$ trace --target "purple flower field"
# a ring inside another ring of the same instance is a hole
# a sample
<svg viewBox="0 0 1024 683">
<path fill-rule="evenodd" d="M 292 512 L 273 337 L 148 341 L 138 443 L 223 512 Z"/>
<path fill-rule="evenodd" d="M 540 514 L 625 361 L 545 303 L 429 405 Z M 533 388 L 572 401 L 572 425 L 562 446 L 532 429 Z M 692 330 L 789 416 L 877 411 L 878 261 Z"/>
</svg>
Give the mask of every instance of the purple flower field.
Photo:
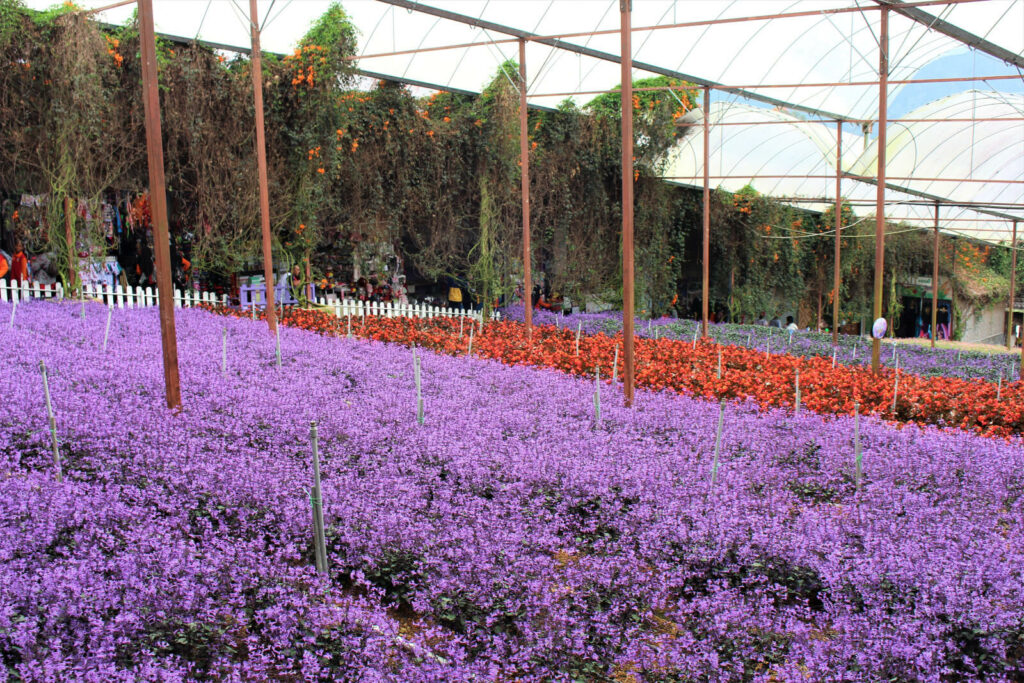
<svg viewBox="0 0 1024 683">
<path fill-rule="evenodd" d="M 996 382 L 1001 376 L 1005 383 L 1019 378 L 1020 352 L 1002 352 L 962 351 L 945 348 L 938 348 L 896 339 L 895 350 L 899 365 L 904 371 L 923 376 L 944 376 L 968 379 L 978 378 Z M 717 343 L 766 350 L 774 354 L 787 354 L 795 356 L 831 358 L 833 353 L 831 334 L 808 331 L 793 332 L 750 324 L 710 323 L 708 336 Z M 603 333 L 610 336 L 620 335 L 622 328 L 622 311 L 561 315 L 543 310 L 534 310 L 534 322 L 541 325 L 557 325 L 588 334 Z M 637 318 L 635 322 L 635 336 L 692 340 L 701 323 L 695 320 L 662 318 L 651 320 Z M 849 366 L 871 366 L 871 338 L 840 334 L 836 357 L 837 363 Z M 894 342 L 888 338 L 882 344 L 880 359 L 883 366 L 894 367 L 897 361 L 894 355 Z M 505 307 L 501 311 L 504 318 L 519 321 L 524 321 L 523 305 Z"/>
<path fill-rule="evenodd" d="M 726 405 L 718 468 L 712 485 L 712 462 L 719 405 L 668 393 L 637 392 L 637 407 L 625 409 L 617 388 L 602 385 L 600 423 L 594 423 L 593 381 L 485 360 L 422 354 L 425 425 L 416 422 L 412 351 L 402 347 L 281 328 L 282 367 L 263 324 L 190 310 L 177 311 L 184 409 L 178 416 L 164 409 L 157 310 L 114 311 L 107 353 L 101 352 L 107 309 L 89 304 L 84 322 L 78 305 L 37 302 L 19 306 L 12 331 L 10 305 L 1 305 L 0 377 L 5 398 L 0 416 L 0 676 L 11 680 L 686 681 L 1020 680 L 1024 673 L 1024 450 L 1019 443 L 862 419 L 863 487 L 854 487 L 854 419 L 758 410 L 754 405 Z M 313 569 L 309 427 L 318 420 L 330 577 Z M 55 480 L 38 360 L 48 365 L 65 481 Z M 220 373 L 223 329 L 228 339 L 227 374 Z"/>
</svg>

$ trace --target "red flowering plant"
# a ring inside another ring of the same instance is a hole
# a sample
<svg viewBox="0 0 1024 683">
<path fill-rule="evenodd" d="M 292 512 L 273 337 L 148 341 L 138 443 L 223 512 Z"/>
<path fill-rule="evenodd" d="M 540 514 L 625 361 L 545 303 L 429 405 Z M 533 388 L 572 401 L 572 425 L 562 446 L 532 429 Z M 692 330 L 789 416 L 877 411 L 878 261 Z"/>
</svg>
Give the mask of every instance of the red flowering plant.
<svg viewBox="0 0 1024 683">
<path fill-rule="evenodd" d="M 751 399 L 765 407 L 795 407 L 797 373 L 799 369 L 801 408 L 823 414 L 852 414 L 857 405 L 861 414 L 874 414 L 894 422 L 937 425 L 978 432 L 986 436 L 1007 437 L 1024 433 L 1024 382 L 1018 381 L 998 387 L 987 381 L 946 377 L 924 377 L 887 368 L 876 374 L 864 367 L 832 366 L 830 359 L 767 353 L 742 347 L 699 340 L 695 343 L 670 339 L 636 338 L 635 385 L 657 391 L 666 390 L 713 399 Z M 622 377 L 621 335 L 581 334 L 577 345 L 575 331 L 548 326 L 535 326 L 531 336 L 522 323 L 515 321 L 480 323 L 449 318 L 392 318 L 377 316 L 339 318 L 325 311 L 296 309 L 286 310 L 281 323 L 338 337 L 348 333 L 373 340 L 423 347 L 456 356 L 470 352 L 470 326 L 474 326 L 472 354 L 509 364 L 546 367 L 577 375 L 593 376 L 597 369 L 603 378 Z M 245 316 L 250 313 L 220 308 L 222 314 Z"/>
</svg>

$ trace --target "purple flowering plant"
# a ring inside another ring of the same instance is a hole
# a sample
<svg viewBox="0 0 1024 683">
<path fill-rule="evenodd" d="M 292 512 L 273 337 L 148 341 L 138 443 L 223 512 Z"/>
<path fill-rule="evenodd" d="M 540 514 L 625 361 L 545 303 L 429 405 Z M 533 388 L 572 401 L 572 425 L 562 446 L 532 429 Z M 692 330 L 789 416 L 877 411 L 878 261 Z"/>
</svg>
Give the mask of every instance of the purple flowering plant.
<svg viewBox="0 0 1024 683">
<path fill-rule="evenodd" d="M 11 680 L 316 680 L 389 681 L 1018 680 L 1024 673 L 1024 452 L 1019 443 L 860 418 L 863 482 L 854 482 L 854 420 L 726 404 L 716 478 L 711 478 L 719 405 L 667 392 L 638 391 L 635 408 L 625 408 L 617 385 L 602 383 L 601 420 L 594 420 L 593 382 L 547 370 L 421 352 L 425 422 L 417 424 L 412 351 L 400 346 L 281 328 L 281 368 L 263 324 L 188 309 L 176 312 L 183 395 L 180 414 L 164 408 L 157 312 L 114 310 L 108 350 L 101 351 L 107 310 L 91 304 L 83 321 L 77 305 L 38 302 L 21 306 L 0 347 L 0 375 L 7 390 L 0 418 L 0 673 Z M 318 421 L 329 574 L 313 569 L 309 424 Z M 56 482 L 38 360 L 48 367 L 65 481 Z M 227 372 L 221 373 L 222 333 L 227 329 Z"/>
</svg>

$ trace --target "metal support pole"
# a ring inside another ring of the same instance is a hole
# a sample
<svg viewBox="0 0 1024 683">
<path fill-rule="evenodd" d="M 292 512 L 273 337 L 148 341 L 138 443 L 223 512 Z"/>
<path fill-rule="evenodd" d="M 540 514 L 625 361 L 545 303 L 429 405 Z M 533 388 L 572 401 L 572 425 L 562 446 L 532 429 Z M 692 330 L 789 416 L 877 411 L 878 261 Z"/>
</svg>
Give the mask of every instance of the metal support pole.
<svg viewBox="0 0 1024 683">
<path fill-rule="evenodd" d="M 525 323 L 528 335 L 532 335 L 532 282 L 530 232 L 530 184 L 527 105 L 526 52 L 526 41 L 520 38 L 519 42 L 520 134 L 521 176 L 522 232 L 524 276 L 524 309 Z"/>
<path fill-rule="evenodd" d="M 834 348 L 838 346 L 838 334 L 840 299 L 841 273 L 840 263 L 841 253 L 841 229 L 842 225 L 841 212 L 842 147 L 842 121 L 837 121 L 836 175 L 835 210 L 834 261 L 833 304 L 832 341 Z"/>
<path fill-rule="evenodd" d="M 938 331 L 937 324 L 937 309 L 939 282 L 939 204 L 935 203 L 935 214 L 933 254 L 932 302 L 931 321 L 931 348 L 935 348 Z"/>
<path fill-rule="evenodd" d="M 67 276 L 68 295 L 74 290 L 76 283 L 76 269 L 75 264 L 76 260 L 75 241 L 73 229 L 73 213 L 72 201 L 69 196 L 65 196 L 64 201 L 65 234 L 67 246 L 68 269 Z"/>
<path fill-rule="evenodd" d="M 251 64 L 254 92 L 254 104 L 257 162 L 264 269 L 266 294 L 265 311 L 270 332 L 275 335 L 277 326 L 272 258 L 272 247 L 270 225 L 269 194 L 265 136 L 260 36 L 258 16 L 257 0 L 250 0 Z"/>
<path fill-rule="evenodd" d="M 1008 319 L 1007 326 L 1006 344 L 1008 350 L 1012 350 L 1013 340 L 1013 319 L 1015 296 L 1015 283 L 1017 252 L 1017 221 L 1013 221 L 1011 248 L 1011 267 L 1009 291 Z"/>
<path fill-rule="evenodd" d="M 873 321 L 882 316 L 883 280 L 884 276 L 885 202 L 886 127 L 887 123 L 888 36 L 888 27 L 889 11 L 888 7 L 883 7 L 880 16 L 879 45 L 879 91 L 877 151 L 876 234 Z M 873 337 L 872 348 L 872 371 L 877 374 L 880 370 L 880 340 Z"/>
<path fill-rule="evenodd" d="M 702 219 L 703 235 L 702 268 L 702 337 L 708 337 L 709 305 L 709 268 L 710 246 L 710 205 L 709 148 L 710 130 L 709 126 L 710 108 L 710 88 L 705 85 L 703 97 L 703 142 L 704 146 L 703 161 L 703 214 Z"/>
<path fill-rule="evenodd" d="M 624 367 L 623 377 L 625 405 L 632 405 L 634 394 L 634 254 L 633 231 L 633 116 L 631 25 L 631 0 L 620 0 L 621 76 L 621 130 L 622 216 L 623 329 Z"/>
<path fill-rule="evenodd" d="M 152 0 L 138 0 L 138 7 L 143 95 L 147 148 L 147 152 L 157 285 L 159 297 L 159 311 L 165 385 L 165 395 L 168 408 L 180 408 L 181 402 L 174 311 L 173 288 L 171 277 L 167 206 L 166 199 L 159 96 Z"/>
</svg>

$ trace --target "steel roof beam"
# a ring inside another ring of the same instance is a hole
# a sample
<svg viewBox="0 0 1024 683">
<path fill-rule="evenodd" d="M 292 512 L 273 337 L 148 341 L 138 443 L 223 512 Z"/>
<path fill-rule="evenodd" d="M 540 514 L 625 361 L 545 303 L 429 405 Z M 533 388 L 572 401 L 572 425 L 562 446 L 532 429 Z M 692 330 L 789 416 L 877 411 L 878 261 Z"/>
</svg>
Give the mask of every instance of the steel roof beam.
<svg viewBox="0 0 1024 683">
<path fill-rule="evenodd" d="M 902 193 L 919 197 L 948 206 L 956 202 L 948 198 L 917 190 L 889 182 L 885 183 L 886 188 Z M 1020 216 L 987 209 L 973 208 L 976 213 L 989 215 L 1010 220 L 1021 220 Z M 873 185 L 877 185 L 877 179 L 872 177 L 859 175 L 843 171 L 841 175 L 846 178 Z"/>
<path fill-rule="evenodd" d="M 546 38 L 534 33 L 450 11 L 430 6 L 411 0 L 377 0 L 380 2 L 429 15 L 530 41 L 612 63 L 621 64 L 620 56 L 579 45 L 555 38 Z M 774 106 L 802 112 L 834 120 L 850 121 L 852 117 L 792 103 L 738 88 L 721 88 L 719 83 L 657 65 L 634 60 L 632 64 L 637 69 L 686 81 L 702 86 L 710 86 L 722 91 Z"/>
<path fill-rule="evenodd" d="M 888 7 L 906 17 L 929 28 L 952 38 L 973 48 L 997 58 L 1006 63 L 1024 69 L 1024 57 L 965 30 L 953 24 L 916 7 L 908 7 L 903 0 L 874 0 L 877 4 Z"/>
</svg>

